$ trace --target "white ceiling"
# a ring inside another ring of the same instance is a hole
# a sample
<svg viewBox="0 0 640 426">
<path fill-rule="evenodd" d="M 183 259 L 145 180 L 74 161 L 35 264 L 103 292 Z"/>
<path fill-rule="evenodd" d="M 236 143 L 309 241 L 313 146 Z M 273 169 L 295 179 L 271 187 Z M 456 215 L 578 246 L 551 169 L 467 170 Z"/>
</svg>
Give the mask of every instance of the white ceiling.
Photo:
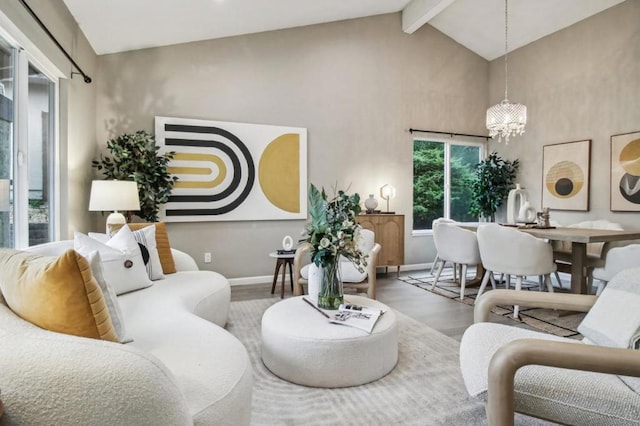
<svg viewBox="0 0 640 426">
<path fill-rule="evenodd" d="M 426 22 L 484 58 L 491 60 L 501 56 L 504 52 L 504 0 L 223 0 L 64 0 L 97 54 L 103 54 L 288 28 L 361 17 L 403 11 L 403 29 L 410 34 Z M 595 14 L 625 0 L 509 0 L 509 51 L 516 49 Z"/>
</svg>

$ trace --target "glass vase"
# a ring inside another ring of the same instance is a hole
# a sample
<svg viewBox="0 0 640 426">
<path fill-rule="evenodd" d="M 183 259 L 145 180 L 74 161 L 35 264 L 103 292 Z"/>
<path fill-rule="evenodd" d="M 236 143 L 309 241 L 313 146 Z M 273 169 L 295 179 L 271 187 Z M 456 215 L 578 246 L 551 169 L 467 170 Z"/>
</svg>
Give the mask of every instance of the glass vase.
<svg viewBox="0 0 640 426">
<path fill-rule="evenodd" d="M 317 303 L 319 308 L 331 310 L 337 310 L 343 302 L 343 286 L 340 274 L 339 259 L 334 259 L 333 261 L 329 261 L 323 268 L 322 280 Z"/>
</svg>

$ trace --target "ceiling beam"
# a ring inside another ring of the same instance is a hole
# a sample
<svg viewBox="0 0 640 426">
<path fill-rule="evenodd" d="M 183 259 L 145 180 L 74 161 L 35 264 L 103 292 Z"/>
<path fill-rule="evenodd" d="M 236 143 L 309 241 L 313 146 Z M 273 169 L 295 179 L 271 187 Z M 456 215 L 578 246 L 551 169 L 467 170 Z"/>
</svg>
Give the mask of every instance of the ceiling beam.
<svg viewBox="0 0 640 426">
<path fill-rule="evenodd" d="M 416 31 L 425 24 L 453 3 L 456 0 L 413 0 L 402 10 L 402 28 L 405 33 L 410 34 Z"/>
</svg>

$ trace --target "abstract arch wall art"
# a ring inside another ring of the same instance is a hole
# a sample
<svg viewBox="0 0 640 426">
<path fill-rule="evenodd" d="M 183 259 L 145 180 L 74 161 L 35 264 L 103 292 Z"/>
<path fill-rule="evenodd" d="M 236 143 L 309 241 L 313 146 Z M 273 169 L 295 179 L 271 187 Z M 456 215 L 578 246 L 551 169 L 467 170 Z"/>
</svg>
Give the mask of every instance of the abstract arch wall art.
<svg viewBox="0 0 640 426">
<path fill-rule="evenodd" d="M 169 165 L 169 172 L 178 177 L 170 198 L 161 211 L 162 220 L 173 222 L 204 221 L 287 220 L 307 219 L 307 129 L 301 128 L 155 116 L 155 134 L 159 152 L 175 151 L 176 155 Z"/>
<path fill-rule="evenodd" d="M 589 211 L 589 205 L 590 144 L 592 140 L 579 141 L 548 145 L 543 146 L 543 164 L 542 207 L 559 210 Z"/>
<path fill-rule="evenodd" d="M 640 211 L 640 132 L 635 132 L 626 134 L 614 135 L 611 138 L 611 169 L 610 207 L 611 211 Z"/>
</svg>

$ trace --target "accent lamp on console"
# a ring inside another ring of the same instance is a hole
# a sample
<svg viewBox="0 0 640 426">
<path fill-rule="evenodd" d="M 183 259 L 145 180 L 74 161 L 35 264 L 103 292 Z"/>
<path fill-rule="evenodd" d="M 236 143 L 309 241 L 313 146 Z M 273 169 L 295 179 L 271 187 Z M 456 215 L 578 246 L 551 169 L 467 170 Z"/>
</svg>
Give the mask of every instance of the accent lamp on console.
<svg viewBox="0 0 640 426">
<path fill-rule="evenodd" d="M 507 59 L 508 55 L 508 0 L 505 0 L 505 53 L 504 57 L 505 63 L 505 98 L 502 102 L 491 107 L 487 110 L 486 121 L 486 126 L 489 131 L 489 136 L 493 138 L 498 137 L 498 143 L 504 139 L 507 144 L 511 135 L 521 135 L 524 133 L 527 120 L 527 110 L 526 106 L 518 103 L 510 103 L 508 99 L 508 63 Z"/>
<path fill-rule="evenodd" d="M 126 220 L 124 215 L 118 211 L 140 211 L 140 204 L 138 194 L 138 187 L 136 181 L 100 180 L 94 180 L 92 183 L 89 206 L 89 211 L 114 211 L 107 217 L 106 226 L 106 231 L 109 235 L 111 226 L 116 225 L 125 224 Z"/>
<path fill-rule="evenodd" d="M 381 213 L 388 214 L 393 214 L 396 212 L 393 212 L 389 211 L 389 200 L 395 198 L 396 194 L 396 188 L 389 184 L 386 184 L 380 188 L 380 195 L 387 203 L 387 211 Z"/>
</svg>

